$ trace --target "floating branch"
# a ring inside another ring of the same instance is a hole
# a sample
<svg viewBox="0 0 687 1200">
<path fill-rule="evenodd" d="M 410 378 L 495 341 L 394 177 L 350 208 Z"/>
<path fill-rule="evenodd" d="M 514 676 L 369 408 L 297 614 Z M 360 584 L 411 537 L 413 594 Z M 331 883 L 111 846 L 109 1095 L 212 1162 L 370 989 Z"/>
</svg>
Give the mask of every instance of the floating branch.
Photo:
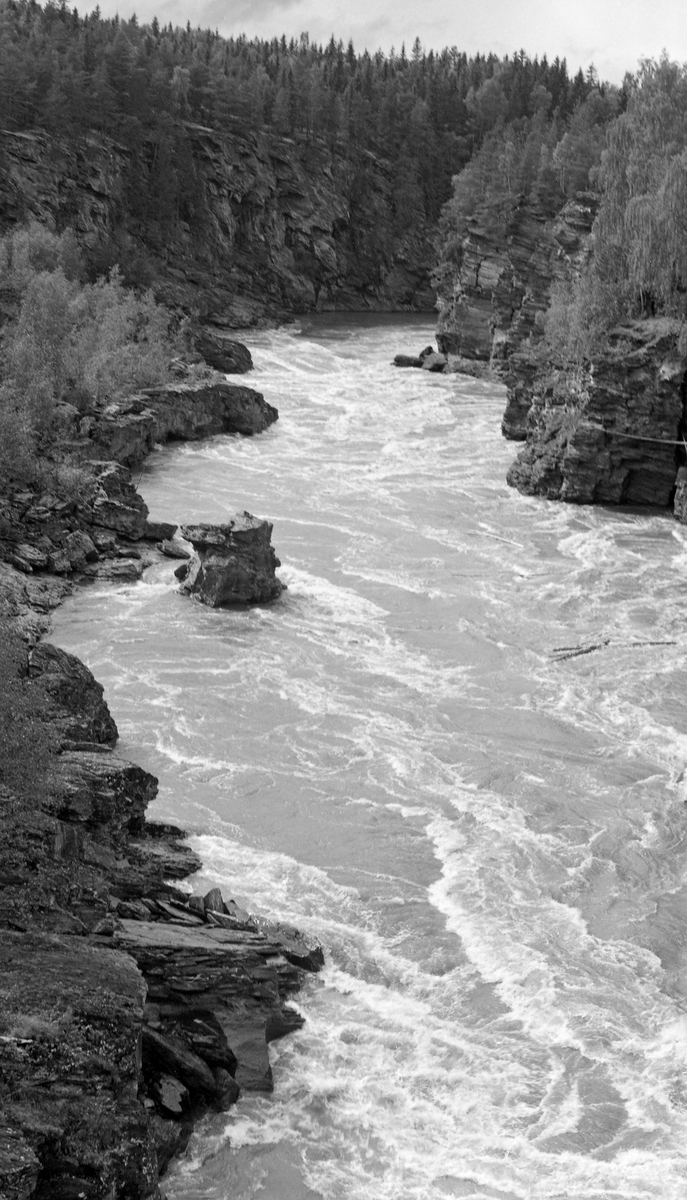
<svg viewBox="0 0 687 1200">
<path fill-rule="evenodd" d="M 632 648 L 662 646 L 674 646 L 679 644 L 676 640 L 657 640 L 635 641 L 627 643 L 617 643 L 611 644 L 611 638 L 595 643 L 586 645 L 554 648 L 551 652 L 554 661 L 558 662 L 588 654 L 598 650 L 604 649 L 612 645 L 612 648 Z"/>
</svg>

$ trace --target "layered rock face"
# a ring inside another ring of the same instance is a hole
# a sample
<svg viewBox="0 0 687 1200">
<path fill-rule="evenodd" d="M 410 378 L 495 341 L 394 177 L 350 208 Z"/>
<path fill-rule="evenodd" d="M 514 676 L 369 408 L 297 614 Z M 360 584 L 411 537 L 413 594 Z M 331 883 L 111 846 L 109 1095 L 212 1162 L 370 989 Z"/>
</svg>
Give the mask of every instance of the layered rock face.
<svg viewBox="0 0 687 1200">
<path fill-rule="evenodd" d="M 153 268 L 155 292 L 164 303 L 193 311 L 212 329 L 241 328 L 268 316 L 319 309 L 432 309 L 435 301 L 428 274 L 434 258 L 430 228 L 412 228 L 397 236 L 391 227 L 393 180 L 389 163 L 370 154 L 366 165 L 369 195 L 364 207 L 357 204 L 350 163 L 320 143 L 242 132 L 239 126 L 221 134 L 200 126 L 186 125 L 203 199 L 202 230 L 180 223 L 164 246 L 153 229 L 135 227 L 136 247 L 145 249 Z M 121 215 L 126 209 L 127 152 L 113 141 L 90 138 L 67 141 L 39 133 L 2 134 L 3 168 L 0 172 L 0 232 L 29 217 L 61 228 L 71 224 L 84 244 L 95 250 L 115 233 L 131 236 Z"/>
<path fill-rule="evenodd" d="M 526 443 L 508 474 L 508 483 L 526 493 L 576 502 L 670 506 L 675 491 L 678 468 L 685 457 L 680 443 L 687 426 L 685 379 L 687 359 L 679 353 L 677 324 L 666 320 L 635 322 L 613 330 L 604 353 L 575 376 L 551 369 L 534 379 Z"/>
<path fill-rule="evenodd" d="M 235 515 L 227 524 L 182 526 L 181 531 L 183 537 L 193 544 L 195 553 L 190 563 L 179 569 L 182 592 L 193 596 L 212 607 L 218 607 L 242 603 L 259 603 L 276 599 L 286 587 L 276 578 L 275 571 L 280 564 L 271 545 L 272 524 L 245 512 Z"/>
<path fill-rule="evenodd" d="M 510 369 L 510 360 L 519 348 L 539 339 L 541 331 L 541 317 L 548 307 L 553 283 L 573 278 L 584 258 L 595 211 L 595 200 L 582 195 L 578 200 L 568 202 L 553 221 L 534 206 L 524 204 L 517 208 L 504 232 L 496 232 L 475 214 L 463 245 L 460 270 L 454 282 L 453 300 L 440 314 L 438 336 L 440 350 L 452 360 L 479 360 L 497 367 L 509 386 L 516 388 L 520 372 Z M 520 395 L 504 425 L 505 436 L 523 436 L 521 415 L 525 403 Z"/>
</svg>

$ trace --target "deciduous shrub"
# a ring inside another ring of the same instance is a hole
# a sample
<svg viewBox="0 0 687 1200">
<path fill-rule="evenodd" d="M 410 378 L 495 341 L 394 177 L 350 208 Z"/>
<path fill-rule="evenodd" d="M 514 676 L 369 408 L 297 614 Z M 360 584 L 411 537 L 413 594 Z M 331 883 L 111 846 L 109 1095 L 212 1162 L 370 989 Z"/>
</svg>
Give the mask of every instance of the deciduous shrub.
<svg viewBox="0 0 687 1200">
<path fill-rule="evenodd" d="M 32 226 L 0 239 L 0 278 L 18 297 L 18 316 L 3 329 L 0 350 L 0 492 L 18 483 L 35 483 L 50 464 L 58 464 L 67 441 L 74 433 L 78 414 L 144 387 L 164 382 L 170 377 L 169 363 L 179 350 L 180 335 L 171 334 L 169 313 L 156 302 L 150 292 L 138 295 L 125 287 L 117 268 L 94 283 L 80 282 L 80 261 L 72 233 L 60 235 Z"/>
</svg>

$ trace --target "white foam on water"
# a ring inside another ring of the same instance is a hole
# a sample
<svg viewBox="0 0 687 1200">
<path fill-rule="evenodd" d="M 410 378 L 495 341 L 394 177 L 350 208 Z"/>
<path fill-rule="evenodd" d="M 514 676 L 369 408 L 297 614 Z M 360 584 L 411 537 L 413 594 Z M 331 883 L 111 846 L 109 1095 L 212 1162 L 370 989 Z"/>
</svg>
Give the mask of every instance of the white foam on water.
<svg viewBox="0 0 687 1200">
<path fill-rule="evenodd" d="M 687 752 L 680 716 L 686 662 L 680 580 L 685 568 L 685 540 L 668 522 L 552 504 L 508 491 L 502 479 L 513 450 L 499 436 L 503 396 L 481 382 L 390 369 L 392 355 L 431 336 L 416 325 L 398 332 L 342 332 L 322 342 L 290 330 L 256 334 L 256 382 L 281 417 L 261 439 L 219 438 L 156 455 L 143 484 L 157 515 L 208 521 L 245 506 L 270 517 L 288 591 L 273 608 L 213 613 L 176 596 L 171 566 L 154 567 L 138 585 L 94 589 L 75 600 L 73 650 L 87 644 L 97 675 L 101 662 L 128 741 L 152 748 L 167 773 L 160 805 L 172 820 L 178 807 L 200 832 L 191 840 L 205 864 L 193 890 L 214 884 L 259 915 L 285 919 L 319 937 L 328 949 L 327 967 L 298 997 L 308 1020 L 302 1032 L 272 1047 L 276 1097 L 248 1099 L 195 1136 L 190 1159 L 172 1173 L 170 1196 L 224 1199 L 250 1153 L 295 1151 L 306 1184 L 325 1200 L 438 1200 L 447 1195 L 520 1200 L 684 1200 L 687 1117 L 684 1020 L 650 944 L 657 898 L 677 895 L 687 868 L 676 782 Z M 610 650 L 554 662 L 553 647 L 608 640 Z M 631 648 L 630 642 L 675 637 L 676 651 Z M 263 1183 L 245 1175 L 245 1196 L 258 1198 Z M 275 848 L 300 844 L 304 862 Z M 297 829 L 279 829 L 281 805 Z"/>
</svg>

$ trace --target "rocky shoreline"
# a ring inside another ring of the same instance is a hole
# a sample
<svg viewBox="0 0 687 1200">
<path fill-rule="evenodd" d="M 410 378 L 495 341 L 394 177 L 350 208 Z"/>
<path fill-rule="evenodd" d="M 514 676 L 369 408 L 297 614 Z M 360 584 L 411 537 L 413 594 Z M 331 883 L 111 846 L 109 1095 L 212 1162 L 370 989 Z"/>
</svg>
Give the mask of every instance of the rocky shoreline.
<svg viewBox="0 0 687 1200">
<path fill-rule="evenodd" d="M 0 787 L 0 952 L 4 992 L 0 1028 L 0 1195 L 10 1200 L 124 1199 L 161 1200 L 160 1179 L 173 1156 L 182 1151 L 199 1116 L 231 1107 L 242 1092 L 272 1090 L 267 1044 L 303 1024 L 287 1000 L 323 961 L 322 950 L 291 928 L 253 918 L 216 889 L 201 897 L 178 885 L 202 865 L 178 828 L 146 821 L 146 810 L 158 790 L 154 776 L 116 754 L 117 730 L 97 681 L 79 659 L 39 639 L 49 631 L 51 613 L 78 579 L 136 579 L 162 553 L 187 557 L 172 525 L 152 524 L 131 475 L 157 442 L 230 431 L 248 435 L 265 430 L 279 415 L 257 392 L 216 378 L 147 391 L 76 422 L 69 457 L 79 467 L 81 487 L 71 502 L 27 493 L 13 496 L 0 509 L 0 620 L 5 641 L 7 732 L 25 735 L 26 772 Z M 257 526 L 261 554 L 274 557 L 262 521 Z M 25 719 L 19 724 L 10 712 L 15 694 Z M 209 537 L 194 526 L 194 540 Z"/>
</svg>

